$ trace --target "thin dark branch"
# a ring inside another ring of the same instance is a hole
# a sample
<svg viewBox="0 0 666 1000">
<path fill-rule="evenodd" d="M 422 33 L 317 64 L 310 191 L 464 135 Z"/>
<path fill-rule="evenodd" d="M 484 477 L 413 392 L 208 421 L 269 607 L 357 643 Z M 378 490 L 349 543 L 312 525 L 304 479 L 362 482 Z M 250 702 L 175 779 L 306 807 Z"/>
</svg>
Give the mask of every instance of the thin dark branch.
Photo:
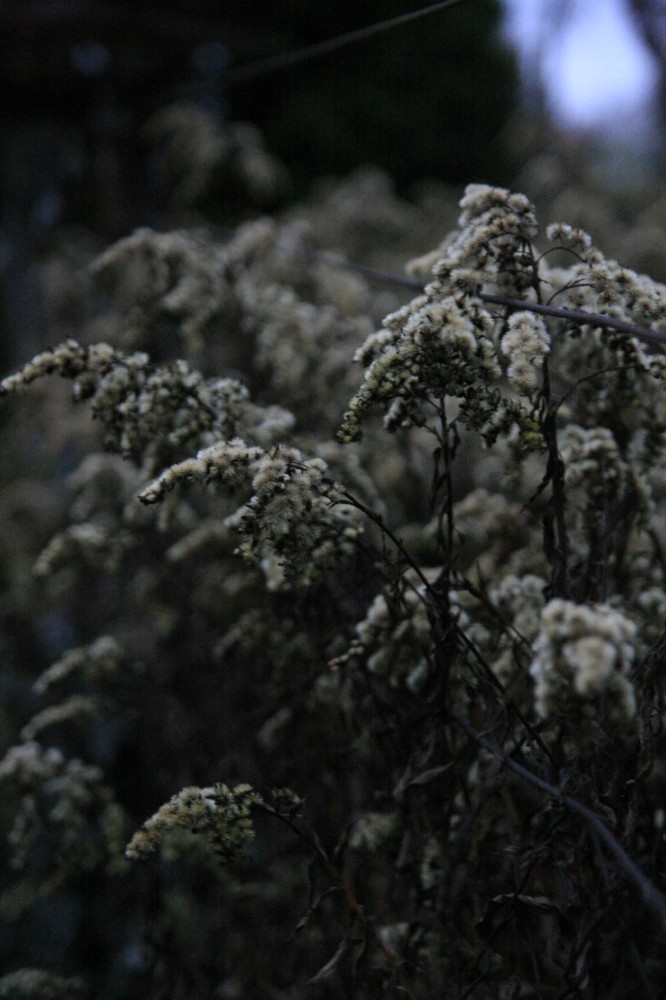
<svg viewBox="0 0 666 1000">
<path fill-rule="evenodd" d="M 325 252 L 319 252 L 313 255 L 316 261 L 341 269 L 353 271 L 364 275 L 370 279 L 413 289 L 422 292 L 424 288 L 423 281 L 416 279 L 360 264 L 350 262 L 336 254 Z"/>
<path fill-rule="evenodd" d="M 608 366 L 597 370 L 581 377 L 569 387 L 569 389 L 559 397 L 555 405 L 558 410 L 576 390 L 583 384 L 604 375 L 636 369 L 642 369 L 641 364 L 624 364 L 620 365 Z"/>
<path fill-rule="evenodd" d="M 424 588 L 424 594 L 420 594 L 417 587 L 413 586 L 414 593 L 427 609 L 428 605 L 425 594 L 429 595 L 432 601 L 437 605 L 438 595 L 425 575 L 422 569 L 411 556 L 400 540 L 385 523 L 382 517 L 344 489 L 341 493 L 344 502 L 354 507 L 375 523 L 385 537 L 389 539 L 420 581 Z"/>
<path fill-rule="evenodd" d="M 506 296 L 481 293 L 477 296 L 485 303 L 501 305 L 513 310 L 526 310 L 547 316 L 571 321 L 581 324 L 615 330 L 645 340 L 666 345 L 666 332 L 628 322 L 617 318 L 584 311 L 552 306 Z M 423 291 L 425 286 L 420 280 L 393 274 L 388 272 L 340 260 L 332 255 L 318 254 L 318 259 L 337 267 L 356 271 L 372 279 L 400 285 L 407 288 Z"/>
<path fill-rule="evenodd" d="M 228 83 L 233 84 L 249 81 L 279 70 L 286 69 L 323 56 L 352 44 L 363 41 L 381 32 L 395 28 L 424 17 L 459 5 L 467 0 L 443 0 L 441 2 L 355 30 L 319 43 L 257 61 L 231 71 L 228 75 Z"/>
<path fill-rule="evenodd" d="M 565 469 L 563 460 L 559 452 L 557 436 L 557 405 L 549 404 L 544 413 L 541 426 L 548 453 L 547 467 L 543 484 L 551 483 L 551 495 L 543 512 L 544 550 L 552 568 L 552 577 L 547 591 L 548 597 L 568 598 L 570 586 L 569 573 L 569 541 L 565 512 L 567 499 Z M 549 370 L 546 359 L 544 359 L 544 381 L 549 396 Z"/>
<path fill-rule="evenodd" d="M 553 799 L 562 803 L 585 819 L 595 833 L 606 845 L 619 863 L 628 879 L 638 888 L 644 901 L 661 920 L 663 927 L 666 931 L 666 898 L 640 869 L 596 813 L 571 796 L 563 792 L 505 754 L 496 744 L 479 733 L 462 717 L 453 714 L 453 719 L 473 740 L 500 760 L 509 769 Z"/>
<path fill-rule="evenodd" d="M 424 593 L 420 593 L 415 584 L 409 582 L 410 587 L 418 599 L 428 608 L 428 596 L 436 608 L 448 615 L 448 609 L 442 608 L 440 598 L 436 590 L 429 582 L 422 569 L 412 557 L 401 541 L 385 523 L 382 517 L 364 504 L 348 491 L 342 491 L 343 500 L 357 509 L 374 522 L 380 530 L 383 538 L 388 538 L 423 585 Z M 459 641 L 466 647 L 482 670 L 487 680 L 493 688 L 503 696 L 506 696 L 505 687 L 489 665 L 475 644 L 455 620 L 451 619 L 451 624 Z M 547 758 L 552 761 L 552 755 L 534 728 L 520 710 L 512 698 L 507 698 L 504 704 L 505 710 L 513 712 L 530 737 L 540 748 Z"/>
<path fill-rule="evenodd" d="M 523 309 L 548 316 L 572 321 L 583 324 L 611 329 L 646 340 L 666 345 L 666 332 L 656 330 L 611 317 L 579 310 L 550 306 L 500 295 L 480 294 L 482 301 L 493 304 L 504 305 L 512 309 Z"/>
</svg>

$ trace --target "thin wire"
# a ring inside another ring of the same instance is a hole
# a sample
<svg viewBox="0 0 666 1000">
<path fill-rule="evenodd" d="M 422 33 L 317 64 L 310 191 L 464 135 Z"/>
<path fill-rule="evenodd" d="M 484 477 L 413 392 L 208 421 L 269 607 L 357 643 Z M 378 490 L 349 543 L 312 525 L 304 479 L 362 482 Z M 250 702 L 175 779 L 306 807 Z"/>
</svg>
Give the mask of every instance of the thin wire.
<svg viewBox="0 0 666 1000">
<path fill-rule="evenodd" d="M 445 0 L 441 2 L 364 27 L 316 44 L 264 59 L 230 70 L 227 78 L 230 85 L 255 79 L 272 72 L 291 67 L 337 50 L 346 46 L 369 38 L 383 31 L 400 26 L 433 13 L 457 6 L 467 0 Z"/>
</svg>

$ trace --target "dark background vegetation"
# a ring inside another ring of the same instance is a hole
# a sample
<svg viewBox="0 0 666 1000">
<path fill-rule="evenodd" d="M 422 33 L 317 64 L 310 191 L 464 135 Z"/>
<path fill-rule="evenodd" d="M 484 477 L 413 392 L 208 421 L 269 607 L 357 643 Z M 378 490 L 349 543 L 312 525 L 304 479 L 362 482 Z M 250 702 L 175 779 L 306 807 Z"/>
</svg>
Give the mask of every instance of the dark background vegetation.
<svg viewBox="0 0 666 1000">
<path fill-rule="evenodd" d="M 65 232 L 89 243 L 92 253 L 143 224 L 165 229 L 191 223 L 172 202 L 160 160 L 142 128 L 154 113 L 176 101 L 190 100 L 223 122 L 248 121 L 261 127 L 269 148 L 284 162 L 293 180 L 289 198 L 302 197 L 323 174 L 343 175 L 366 163 L 387 169 L 404 195 L 423 177 L 457 185 L 475 181 L 508 185 L 522 165 L 522 150 L 507 142 L 506 129 L 519 104 L 517 59 L 499 39 L 499 0 L 475 0 L 317 60 L 231 86 L 228 73 L 241 66 L 326 39 L 418 7 L 416 0 L 285 0 L 281 2 L 198 0 L 122 3 L 115 0 L 0 3 L 0 78 L 4 122 L 0 141 L 0 368 L 3 374 L 53 340 L 35 266 Z M 143 818 L 190 777 L 205 783 L 219 747 L 233 744 L 240 781 L 250 740 L 244 721 L 255 678 L 242 675 L 236 688 L 209 690 L 212 674 L 197 662 L 154 704 L 148 687 L 143 693 L 154 732 L 155 756 L 137 756 L 137 744 L 128 741 L 102 761 L 103 731 L 68 747 L 75 755 L 97 755 L 129 811 Z M 27 921 L 0 928 L 0 971 L 33 965 L 83 971 L 116 998 L 133 969 L 142 989 L 151 977 L 140 956 L 141 940 L 124 936 L 122 891 L 108 890 L 97 873 L 54 898 L 38 902 Z M 5 732 L 18 727 L 34 707 L 28 682 L 68 645 L 83 638 L 56 634 L 64 622 L 42 606 L 32 619 L 4 608 L 2 650 L 8 668 L 2 685 Z M 178 942 L 163 940 L 163 952 L 177 969 L 211 960 L 214 974 L 221 939 L 240 952 L 259 908 L 240 907 L 248 926 L 235 927 L 219 905 L 217 883 L 203 874 L 190 900 L 173 917 L 183 930 Z M 220 176 L 198 206 L 198 221 L 224 228 L 242 218 L 285 207 L 287 199 L 250 204 Z M 102 582 L 99 591 L 83 586 L 74 616 L 93 636 L 104 627 L 109 605 L 126 614 L 123 593 L 108 592 Z M 188 578 L 166 581 L 164 603 L 182 606 L 184 638 L 169 651 L 175 663 L 191 663 L 198 620 L 189 603 Z M 321 763 L 316 732 L 297 732 L 298 719 L 292 727 L 309 749 L 306 760 L 295 742 L 292 756 L 271 764 L 286 784 L 297 766 L 314 786 Z M 266 898 L 261 912 L 280 934 L 293 916 L 294 899 Z M 645 3 L 631 2 L 654 51 L 659 51 L 660 30 Z M 144 900 L 159 899 L 159 877 L 177 882 L 178 872 L 159 876 L 139 871 Z M 342 738 L 329 771 L 343 784 L 348 762 Z M 37 552 L 64 516 L 55 507 L 44 519 L 43 538 L 33 539 Z M 203 709 L 194 722 L 179 715 L 188 699 Z M 283 987 L 306 972 L 285 962 Z M 395 694 L 390 711 L 418 714 Z M 321 619 L 322 649 L 337 622 Z M 278 618 L 293 613 L 289 598 L 275 609 Z M 306 890 L 306 876 L 292 891 L 300 899 Z M 26 431 L 18 442 L 38 450 Z M 305 601 L 298 615 L 318 615 Z M 142 724 L 143 749 L 153 739 Z M 264 995 L 258 971 L 257 997 Z M 265 759 L 253 762 L 258 775 Z"/>
<path fill-rule="evenodd" d="M 477 0 L 423 19 L 307 63 L 228 88 L 224 62 L 232 69 L 261 58 L 296 49 L 420 7 L 400 0 L 313 4 L 306 0 L 290 0 L 284 3 L 219 3 L 173 1 L 135 5 L 108 1 L 95 3 L 27 3 L 0 8 L 3 30 L 1 78 L 7 118 L 19 130 L 41 127 L 44 144 L 51 140 L 31 172 L 35 186 L 53 185 L 65 199 L 69 211 L 111 229 L 124 230 L 128 210 L 141 222 L 156 195 L 141 170 L 140 126 L 153 111 L 173 99 L 190 98 L 220 115 L 255 122 L 265 131 L 269 144 L 302 182 L 323 172 L 344 172 L 366 162 L 386 167 L 402 185 L 427 175 L 464 183 L 471 174 L 492 181 L 508 181 L 507 168 L 494 144 L 516 99 L 518 81 L 515 58 L 498 40 L 500 9 L 498 0 Z M 105 187 L 107 219 L 93 214 L 103 209 L 91 184 Z M 116 177 L 112 176 L 112 151 L 116 157 Z"/>
<path fill-rule="evenodd" d="M 230 87 L 227 70 L 320 41 L 421 6 L 413 0 L 312 3 L 308 0 L 229 2 L 182 0 L 136 4 L 110 0 L 30 0 L 0 4 L 0 79 L 3 127 L 0 143 L 0 368 L 23 360 L 37 347 L 36 332 L 46 326 L 30 265 L 60 226 L 77 223 L 107 242 L 146 224 L 165 229 L 177 224 L 158 155 L 141 129 L 154 112 L 176 101 L 189 100 L 214 115 L 219 122 L 247 120 L 264 130 L 268 146 L 285 163 L 292 179 L 291 195 L 302 194 L 320 173 L 344 173 L 362 164 L 384 166 L 402 187 L 427 176 L 462 183 L 472 178 L 501 184 L 509 181 L 510 162 L 500 135 L 517 98 L 516 58 L 499 42 L 500 4 L 495 0 L 477 0 L 354 45 L 326 57 Z M 200 208 L 207 219 L 221 223 L 238 218 L 240 194 L 223 178 L 212 186 Z"/>
<path fill-rule="evenodd" d="M 325 39 L 421 6 L 413 0 L 360 0 L 356 2 L 173 0 L 125 4 L 116 0 L 26 0 L 0 4 L 0 80 L 3 127 L 0 139 L 0 368 L 5 373 L 53 340 L 37 264 L 62 240 L 73 247 L 83 241 L 93 251 L 145 224 L 167 229 L 181 223 L 155 154 L 142 129 L 152 114 L 176 101 L 192 101 L 223 122 L 243 120 L 257 124 L 292 176 L 291 197 L 301 194 L 324 172 L 342 175 L 365 163 L 387 168 L 402 189 L 424 176 L 463 184 L 472 177 L 498 183 L 509 181 L 510 162 L 499 138 L 517 100 L 517 61 L 498 39 L 500 8 L 496 0 L 473 0 L 457 9 L 352 46 L 326 58 L 230 87 L 226 70 Z M 28 919 L 0 927 L 0 972 L 30 965 L 83 972 L 113 995 L 121 995 L 128 970 L 145 977 L 138 941 L 128 940 L 120 912 L 125 904 L 96 873 L 53 898 L 37 902 Z M 176 789 L 179 779 L 163 763 L 183 753 L 183 777 L 190 777 L 205 749 L 206 732 L 182 736 L 179 721 L 164 722 L 155 708 L 155 760 L 129 742 L 104 765 L 131 810 L 143 817 Z M 31 711 L 30 680 L 56 655 L 81 636 L 68 635 L 67 616 L 35 608 L 33 621 L 9 605 L 4 612 L 2 696 L 9 731 Z M 186 936 L 192 955 L 214 955 L 217 944 L 205 935 L 236 935 L 224 916 L 204 933 L 206 914 L 219 908 L 214 882 L 199 886 L 200 912 L 186 915 L 195 922 Z M 281 205 L 249 204 L 220 180 L 199 206 L 200 218 L 222 224 Z M 225 742 L 241 719 L 229 688 L 198 700 L 225 722 Z M 94 635 L 96 613 L 123 596 L 94 591 L 92 582 L 80 614 Z M 70 751 L 97 760 L 105 735 L 98 733 L 86 747 L 75 743 Z M 166 700 L 191 699 L 192 670 L 185 677 L 186 691 L 175 690 Z M 268 903 L 277 928 L 285 921 L 279 898 Z M 170 953 L 176 965 L 191 961 L 173 942 Z M 171 744 L 158 750 L 165 723 Z M 243 745 L 243 725 L 237 733 L 237 756 Z M 158 890 L 147 878 L 146 899 Z M 54 506 L 49 524 L 60 515 Z"/>
</svg>

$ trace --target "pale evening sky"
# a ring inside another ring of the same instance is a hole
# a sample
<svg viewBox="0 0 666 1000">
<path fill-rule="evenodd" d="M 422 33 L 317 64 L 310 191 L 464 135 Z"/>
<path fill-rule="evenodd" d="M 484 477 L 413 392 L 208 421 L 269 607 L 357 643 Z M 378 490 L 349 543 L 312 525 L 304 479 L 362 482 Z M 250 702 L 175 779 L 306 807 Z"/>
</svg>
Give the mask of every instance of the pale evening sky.
<svg viewBox="0 0 666 1000">
<path fill-rule="evenodd" d="M 552 112 L 563 125 L 582 126 L 609 125 L 621 128 L 623 122 L 637 130 L 646 127 L 650 117 L 649 104 L 656 77 L 653 60 L 635 29 L 624 0 L 567 0 L 563 5 L 550 0 L 504 0 L 508 16 L 507 29 L 510 37 L 517 41 L 529 67 L 538 51 L 543 53 L 543 76 Z M 555 11 L 564 8 L 566 16 L 558 27 Z"/>
</svg>

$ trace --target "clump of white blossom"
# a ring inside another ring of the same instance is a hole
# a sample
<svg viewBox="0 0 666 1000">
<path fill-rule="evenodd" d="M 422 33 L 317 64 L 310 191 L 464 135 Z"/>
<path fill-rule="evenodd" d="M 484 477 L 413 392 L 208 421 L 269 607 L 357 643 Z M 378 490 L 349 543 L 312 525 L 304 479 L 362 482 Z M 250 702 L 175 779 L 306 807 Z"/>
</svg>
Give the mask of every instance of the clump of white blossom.
<svg viewBox="0 0 666 1000">
<path fill-rule="evenodd" d="M 8 836 L 12 869 L 21 875 L 19 881 L 8 886 L 0 897 L 0 907 L 6 915 L 15 915 L 31 903 L 36 895 L 48 895 L 61 887 L 76 873 L 91 872 L 100 867 L 117 870 L 125 832 L 125 816 L 99 768 L 75 758 L 67 759 L 56 747 L 46 748 L 31 739 L 10 748 L 0 762 L 0 797 L 12 793 L 19 803 Z"/>
<path fill-rule="evenodd" d="M 229 863 L 243 856 L 254 837 L 254 830 L 251 818 L 251 808 L 263 801 L 261 796 L 247 784 L 240 784 L 230 788 L 224 784 L 220 783 L 209 787 L 186 787 L 176 794 L 142 825 L 127 844 L 125 855 L 128 860 L 144 859 L 156 851 L 164 838 L 175 831 L 185 830 L 201 835 L 223 864 Z"/>
<path fill-rule="evenodd" d="M 144 127 L 144 134 L 162 148 L 172 188 L 172 197 L 182 205 L 192 205 L 210 187 L 215 172 L 223 168 L 243 184 L 251 198 L 260 201 L 273 198 L 282 193 L 288 181 L 286 169 L 266 148 L 260 131 L 252 124 L 233 122 L 221 124 L 213 114 L 195 104 L 182 101 L 163 107 L 151 117 Z"/>
<path fill-rule="evenodd" d="M 327 465 L 321 458 L 306 459 L 298 449 L 278 447 L 269 452 L 257 446 L 251 447 L 239 438 L 219 442 L 165 471 L 141 492 L 139 499 L 146 504 L 157 503 L 181 481 L 190 480 L 219 485 L 230 491 L 249 485 L 252 492 L 251 498 L 224 522 L 244 536 L 238 551 L 244 558 L 263 566 L 270 588 L 277 589 L 289 580 L 305 586 L 352 555 L 360 530 L 358 519 L 349 506 L 342 487 L 327 477 Z"/>
<path fill-rule="evenodd" d="M 291 427 L 294 418 L 281 407 L 257 408 L 250 403 L 248 389 L 237 380 L 230 378 L 206 379 L 183 360 L 155 367 L 143 351 L 128 356 L 106 344 L 83 346 L 71 340 L 37 356 L 19 373 L 0 381 L 0 394 L 15 391 L 52 372 L 73 380 L 73 393 L 75 401 L 90 400 L 94 416 L 105 425 L 105 447 L 142 463 L 148 473 L 186 448 L 210 443 L 220 436 L 232 437 L 241 427 L 249 438 L 267 445 Z"/>
<path fill-rule="evenodd" d="M 50 693 L 52 689 L 74 679 L 85 686 L 86 690 L 94 690 L 96 694 L 72 694 L 62 700 L 39 711 L 24 725 L 20 733 L 20 741 L 35 741 L 46 729 L 69 722 L 103 715 L 112 703 L 112 695 L 119 691 L 124 683 L 136 676 L 140 668 L 139 664 L 130 662 L 118 641 L 110 635 L 103 635 L 87 646 L 70 650 L 43 672 L 33 684 L 33 691 L 39 695 Z"/>
<path fill-rule="evenodd" d="M 470 420 L 481 412 L 475 401 L 482 407 L 484 387 L 492 385 L 501 373 L 490 335 L 492 322 L 488 312 L 479 305 L 461 307 L 451 295 L 439 299 L 427 289 L 426 293 L 384 320 L 384 328 L 371 336 L 355 354 L 355 360 L 367 366 L 362 385 L 351 401 L 338 434 L 340 441 L 353 441 L 361 438 L 361 423 L 370 408 L 379 405 L 386 409 L 385 426 L 389 430 L 426 423 L 428 405 L 447 395 L 458 397 L 467 401 Z"/>
<path fill-rule="evenodd" d="M 635 715 L 636 707 L 635 695 L 630 676 L 635 657 L 636 625 L 618 610 L 608 605 L 583 605 L 560 599 L 555 599 L 547 603 L 542 612 L 540 632 L 534 644 L 534 657 L 529 669 L 535 683 L 535 707 L 541 718 L 550 718 L 566 711 L 572 706 L 604 702 L 604 710 L 612 720 L 629 720 Z"/>
<path fill-rule="evenodd" d="M 81 524 L 72 524 L 52 537 L 35 561 L 32 572 L 38 577 L 47 577 L 62 567 L 76 562 L 81 566 L 98 567 L 107 572 L 113 573 L 119 568 L 126 553 L 133 545 L 133 537 L 127 529 L 115 530 L 113 526 L 87 521 Z"/>
<path fill-rule="evenodd" d="M 32 687 L 36 693 L 42 694 L 74 675 L 80 675 L 86 682 L 94 684 L 103 684 L 111 682 L 121 673 L 128 668 L 127 658 L 120 644 L 113 636 L 105 635 L 99 637 L 89 645 L 69 650 L 57 661 L 41 674 Z"/>
<path fill-rule="evenodd" d="M 548 353 L 550 346 L 550 338 L 542 318 L 528 311 L 517 311 L 509 317 L 507 331 L 501 341 L 503 354 L 509 358 L 508 376 L 515 384 L 520 391 L 529 393 L 537 387 L 544 358 Z"/>
<path fill-rule="evenodd" d="M 136 495 L 145 478 L 137 467 L 116 454 L 93 453 L 84 457 L 77 468 L 65 480 L 71 500 L 68 506 L 68 525 L 52 536 L 38 555 L 33 565 L 33 573 L 38 577 L 47 578 L 66 567 L 72 572 L 82 574 L 87 570 L 101 569 L 114 575 L 120 571 L 127 558 L 136 547 L 136 532 L 138 517 Z"/>
<path fill-rule="evenodd" d="M 246 307 L 245 329 L 256 338 L 257 347 L 252 361 L 270 375 L 273 388 L 280 398 L 288 398 L 295 412 L 307 412 L 310 419 L 321 410 L 328 417 L 326 402 L 332 391 L 346 387 L 349 392 L 353 391 L 353 373 L 349 365 L 349 353 L 371 331 L 367 317 L 348 317 L 341 315 L 339 309 L 328 303 L 315 303 L 302 299 L 291 286 L 275 282 L 258 285 Z M 321 388 L 313 395 L 313 384 Z"/>
<path fill-rule="evenodd" d="M 350 835 L 349 844 L 353 849 L 371 853 L 383 847 L 388 843 L 394 842 L 399 834 L 399 825 L 398 818 L 393 812 L 383 813 L 374 811 L 364 813 L 354 824 Z"/>
<path fill-rule="evenodd" d="M 98 322 L 93 329 L 128 349 L 162 352 L 166 349 L 160 330 L 173 328 L 178 352 L 190 363 L 211 370 L 222 367 L 261 373 L 262 381 L 268 377 L 278 398 L 289 397 L 290 407 L 310 421 L 314 413 L 335 420 L 345 394 L 352 391 L 353 381 L 348 362 L 350 353 L 371 330 L 369 318 L 344 306 L 342 286 L 335 304 L 326 297 L 332 268 L 318 264 L 308 226 L 300 222 L 278 223 L 267 217 L 242 224 L 225 244 L 214 242 L 201 233 L 138 231 L 114 244 L 94 262 L 93 272 L 112 292 L 123 321 L 108 329 Z M 338 272 L 338 285 L 360 283 L 357 277 Z"/>
<path fill-rule="evenodd" d="M 369 606 L 365 618 L 356 625 L 355 634 L 345 654 L 332 663 L 338 669 L 343 663 L 350 662 L 374 674 L 384 677 L 389 685 L 397 687 L 404 685 L 409 689 L 418 691 L 424 684 L 430 671 L 433 652 L 433 640 L 428 614 L 425 583 L 415 579 L 413 573 L 407 573 L 402 583 L 400 601 L 383 593 L 378 594 Z M 439 570 L 428 570 L 425 575 L 428 582 L 437 577 Z"/>
<path fill-rule="evenodd" d="M 582 486 L 590 496 L 602 494 L 607 497 L 618 492 L 630 473 L 629 465 L 623 458 L 611 430 L 606 427 L 585 427 L 569 422 L 563 429 L 560 436 L 560 453 L 565 464 L 567 483 L 571 486 Z"/>
<path fill-rule="evenodd" d="M 84 981 L 78 977 L 67 977 L 43 970 L 32 968 L 22 968 L 0 977 L 0 996 L 9 1000 L 61 1000 L 66 997 L 70 1000 L 88 1000 L 90 993 Z"/>
<path fill-rule="evenodd" d="M 366 366 L 363 383 L 351 401 L 337 436 L 345 442 L 361 438 L 361 424 L 370 409 L 379 405 L 387 411 L 384 421 L 387 430 L 424 424 L 447 396 L 458 401 L 460 423 L 479 431 L 489 444 L 502 432 L 531 422 L 531 411 L 502 390 L 498 323 L 478 295 L 490 282 L 504 294 L 522 295 L 534 282 L 529 247 L 537 226 L 533 208 L 523 195 L 513 195 L 504 190 L 471 184 L 461 202 L 460 228 L 429 258 L 434 278 L 411 303 L 385 318 L 383 329 L 368 338 L 354 358 Z M 510 361 L 509 376 L 523 393 L 536 388 L 539 370 L 550 344 L 543 322 L 525 313 L 511 321 L 502 346 Z M 510 278 L 506 277 L 507 262 L 511 261 Z"/>
<path fill-rule="evenodd" d="M 526 289 L 533 285 L 532 261 L 530 256 L 531 242 L 538 231 L 534 207 L 525 195 L 482 184 L 470 184 L 466 189 L 460 204 L 461 211 L 458 221 L 458 229 L 447 238 L 439 249 L 433 271 L 436 278 L 461 289 L 480 289 L 485 283 L 491 283 L 499 291 L 521 298 Z"/>
<path fill-rule="evenodd" d="M 57 704 L 48 707 L 37 713 L 22 729 L 20 733 L 20 739 L 26 741 L 32 741 L 42 734 L 45 729 L 74 720 L 91 718 L 99 712 L 99 706 L 96 698 L 80 695 L 74 695 Z"/>
<path fill-rule="evenodd" d="M 213 326 L 223 307 L 219 294 L 225 287 L 226 259 L 206 238 L 182 231 L 159 233 L 143 227 L 115 243 L 96 259 L 90 269 L 100 283 L 112 287 L 122 309 L 122 324 L 115 337 L 124 348 L 133 349 L 147 346 L 152 331 L 169 321 L 177 323 L 181 352 L 186 359 L 195 363 L 200 359 L 209 329 Z"/>
<path fill-rule="evenodd" d="M 455 600 L 467 609 L 466 629 L 468 634 L 484 653 L 494 673 L 504 683 L 515 681 L 529 661 L 532 646 L 540 631 L 546 581 L 535 574 L 519 575 L 508 573 L 488 587 L 489 604 L 494 613 L 494 620 L 490 620 L 485 616 L 478 600 L 472 605 L 468 594 L 456 593 Z"/>
</svg>

